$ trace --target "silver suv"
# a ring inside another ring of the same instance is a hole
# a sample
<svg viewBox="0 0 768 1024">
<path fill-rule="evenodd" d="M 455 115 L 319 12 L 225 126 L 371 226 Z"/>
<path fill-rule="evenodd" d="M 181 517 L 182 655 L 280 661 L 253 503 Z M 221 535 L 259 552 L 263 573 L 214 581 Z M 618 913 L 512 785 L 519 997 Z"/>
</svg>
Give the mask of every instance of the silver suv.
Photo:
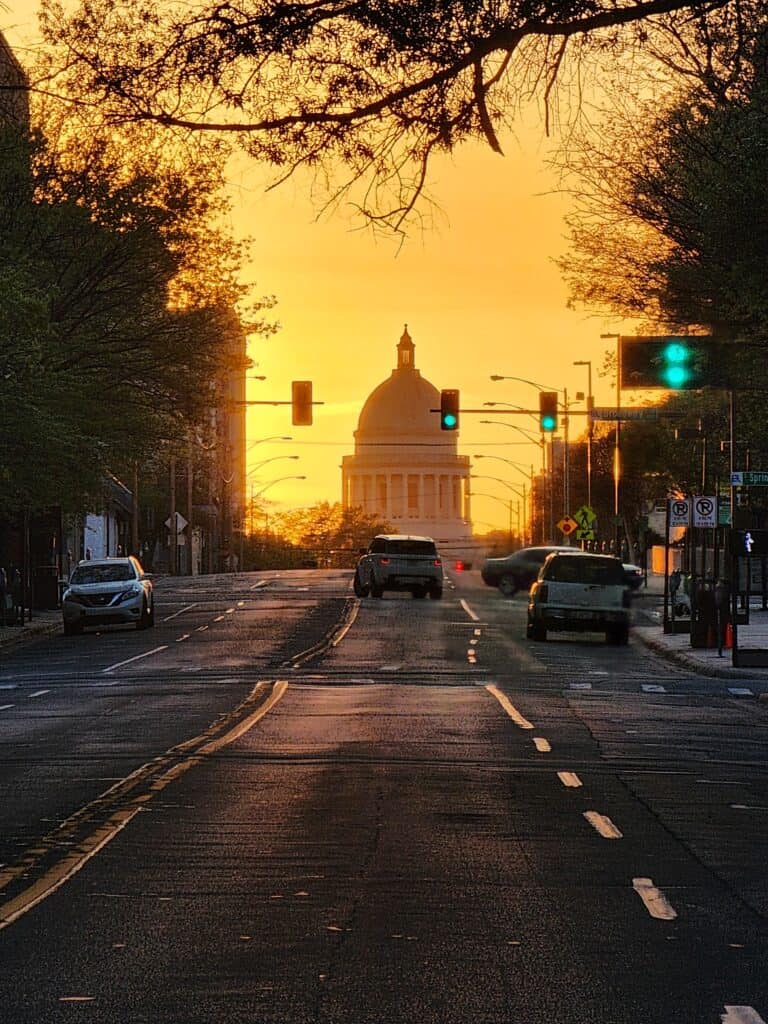
<svg viewBox="0 0 768 1024">
<path fill-rule="evenodd" d="M 621 559 L 610 556 L 573 551 L 569 553 L 561 551 L 549 555 L 529 593 L 526 636 L 530 639 L 542 641 L 546 640 L 548 631 L 604 631 L 607 642 L 622 645 L 628 643 L 630 592 Z"/>
<path fill-rule="evenodd" d="M 443 567 L 434 540 L 428 537 L 400 535 L 377 535 L 371 542 L 367 551 L 363 553 L 356 567 L 353 586 L 356 595 L 362 597 L 370 595 L 375 598 L 381 598 L 385 590 L 396 591 L 409 591 L 414 598 L 421 599 L 427 595 L 436 600 L 442 598 L 443 588 Z"/>
<path fill-rule="evenodd" d="M 137 629 L 145 629 L 154 625 L 154 605 L 153 586 L 150 575 L 146 574 L 135 556 L 80 561 L 71 574 L 68 587 L 62 595 L 63 632 L 68 635 L 80 633 L 85 626 L 134 623 Z"/>
</svg>

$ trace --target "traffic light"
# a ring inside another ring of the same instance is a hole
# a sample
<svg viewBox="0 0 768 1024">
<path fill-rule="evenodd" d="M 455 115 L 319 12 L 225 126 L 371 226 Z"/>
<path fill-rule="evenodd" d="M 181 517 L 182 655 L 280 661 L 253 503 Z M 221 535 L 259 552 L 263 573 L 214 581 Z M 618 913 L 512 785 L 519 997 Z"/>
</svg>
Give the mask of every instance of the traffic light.
<svg viewBox="0 0 768 1024">
<path fill-rule="evenodd" d="M 292 424 L 295 426 L 311 425 L 313 421 L 312 396 L 312 381 L 292 381 Z"/>
<path fill-rule="evenodd" d="M 539 422 L 541 431 L 547 433 L 552 433 L 557 430 L 558 422 L 558 393 L 543 391 L 539 393 Z"/>
<path fill-rule="evenodd" d="M 721 372 L 718 346 L 710 336 L 674 337 L 620 337 L 621 387 L 625 389 L 646 388 L 674 390 L 695 390 L 710 385 L 728 387 Z"/>
<path fill-rule="evenodd" d="M 456 389 L 441 390 L 440 420 L 441 430 L 457 431 L 459 426 L 459 391 Z"/>
</svg>

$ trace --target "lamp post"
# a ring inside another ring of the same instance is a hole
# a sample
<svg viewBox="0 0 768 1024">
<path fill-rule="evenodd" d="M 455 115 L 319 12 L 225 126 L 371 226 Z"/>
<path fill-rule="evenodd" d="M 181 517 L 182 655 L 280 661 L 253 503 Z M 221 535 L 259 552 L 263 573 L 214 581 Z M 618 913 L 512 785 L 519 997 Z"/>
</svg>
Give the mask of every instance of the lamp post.
<svg viewBox="0 0 768 1024">
<path fill-rule="evenodd" d="M 276 456 L 263 460 L 250 469 L 246 474 L 246 479 L 266 464 L 283 459 L 284 460 L 297 460 L 301 457 L 298 455 L 286 455 L 282 456 Z M 249 533 L 253 533 L 254 501 L 254 484 L 251 482 L 251 492 L 250 507 L 251 511 L 249 529 Z"/>
<path fill-rule="evenodd" d="M 473 459 L 489 458 L 504 462 L 521 472 L 527 479 L 529 484 L 529 494 L 530 506 L 525 504 L 527 521 L 526 538 L 529 543 L 533 543 L 534 523 L 535 519 L 534 512 L 534 489 L 533 482 L 535 474 L 532 463 L 529 471 L 521 464 L 512 460 L 496 455 L 474 454 Z M 542 520 L 545 511 L 542 507 Z"/>
<path fill-rule="evenodd" d="M 588 387 L 586 400 L 588 421 L 587 428 L 587 503 L 590 508 L 592 503 L 591 496 L 592 490 L 591 486 L 592 476 L 592 457 L 593 427 L 592 414 L 594 407 L 594 400 L 592 390 L 592 364 L 591 360 L 579 360 L 573 362 L 573 366 L 586 366 L 588 374 Z"/>
<path fill-rule="evenodd" d="M 250 440 L 247 445 L 247 451 L 256 445 L 259 444 L 271 441 L 292 441 L 293 437 L 289 436 L 274 435 L 266 437 Z"/>
<path fill-rule="evenodd" d="M 504 484 L 517 495 L 522 498 L 523 506 L 522 526 L 521 535 L 524 544 L 525 544 L 527 535 L 527 497 L 525 484 L 523 484 L 522 491 L 507 481 L 501 478 L 479 474 L 471 474 L 469 479 L 485 479 L 490 480 Z M 520 530 L 520 521 L 517 528 Z"/>
<path fill-rule="evenodd" d="M 490 493 L 470 492 L 470 497 L 483 497 L 502 502 L 508 508 L 508 527 L 509 543 L 511 548 L 513 538 L 512 519 L 512 499 L 504 499 Z"/>
<path fill-rule="evenodd" d="M 620 428 L 619 411 L 621 407 L 621 360 L 620 335 L 615 333 L 605 333 L 600 335 L 600 339 L 615 339 L 617 343 L 616 358 L 616 416 L 614 458 L 613 462 L 614 490 L 615 554 L 621 557 L 621 529 L 619 516 L 620 498 L 620 487 L 621 469 Z"/>
</svg>

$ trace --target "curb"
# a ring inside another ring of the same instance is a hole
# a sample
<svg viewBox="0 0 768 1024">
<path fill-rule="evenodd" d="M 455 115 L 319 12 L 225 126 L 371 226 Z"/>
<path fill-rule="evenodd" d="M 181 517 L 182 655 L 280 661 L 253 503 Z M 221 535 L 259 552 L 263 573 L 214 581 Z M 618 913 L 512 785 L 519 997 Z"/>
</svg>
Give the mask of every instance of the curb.
<svg viewBox="0 0 768 1024">
<path fill-rule="evenodd" d="M 759 674 L 748 668 L 723 667 L 719 668 L 708 664 L 682 652 L 674 650 L 652 637 L 648 637 L 635 630 L 632 635 L 648 648 L 671 662 L 695 671 L 702 675 L 713 678 L 736 679 L 740 680 L 753 679 L 765 680 L 768 676 Z M 768 694 L 762 694 L 759 698 L 768 701 Z"/>
<path fill-rule="evenodd" d="M 38 639 L 60 632 L 62 628 L 60 621 L 42 623 L 19 627 L 16 635 L 8 636 L 0 640 L 0 657 L 6 651 L 29 644 Z"/>
</svg>

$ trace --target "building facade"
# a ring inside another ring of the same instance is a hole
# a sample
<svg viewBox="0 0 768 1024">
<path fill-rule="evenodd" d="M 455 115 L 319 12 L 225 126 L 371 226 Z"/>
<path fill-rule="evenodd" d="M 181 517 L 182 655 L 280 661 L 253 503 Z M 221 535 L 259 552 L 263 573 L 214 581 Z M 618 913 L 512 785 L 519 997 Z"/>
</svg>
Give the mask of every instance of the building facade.
<svg viewBox="0 0 768 1024">
<path fill-rule="evenodd" d="M 377 386 L 363 405 L 354 437 L 355 453 L 342 459 L 342 502 L 347 507 L 357 506 L 388 519 L 401 533 L 433 536 L 437 541 L 464 544 L 471 538 L 469 458 L 457 454 L 458 432 L 441 431 L 439 417 L 440 391 L 421 375 L 415 364 L 415 346 L 406 326 L 397 346 L 397 364 L 390 377 Z"/>
</svg>

